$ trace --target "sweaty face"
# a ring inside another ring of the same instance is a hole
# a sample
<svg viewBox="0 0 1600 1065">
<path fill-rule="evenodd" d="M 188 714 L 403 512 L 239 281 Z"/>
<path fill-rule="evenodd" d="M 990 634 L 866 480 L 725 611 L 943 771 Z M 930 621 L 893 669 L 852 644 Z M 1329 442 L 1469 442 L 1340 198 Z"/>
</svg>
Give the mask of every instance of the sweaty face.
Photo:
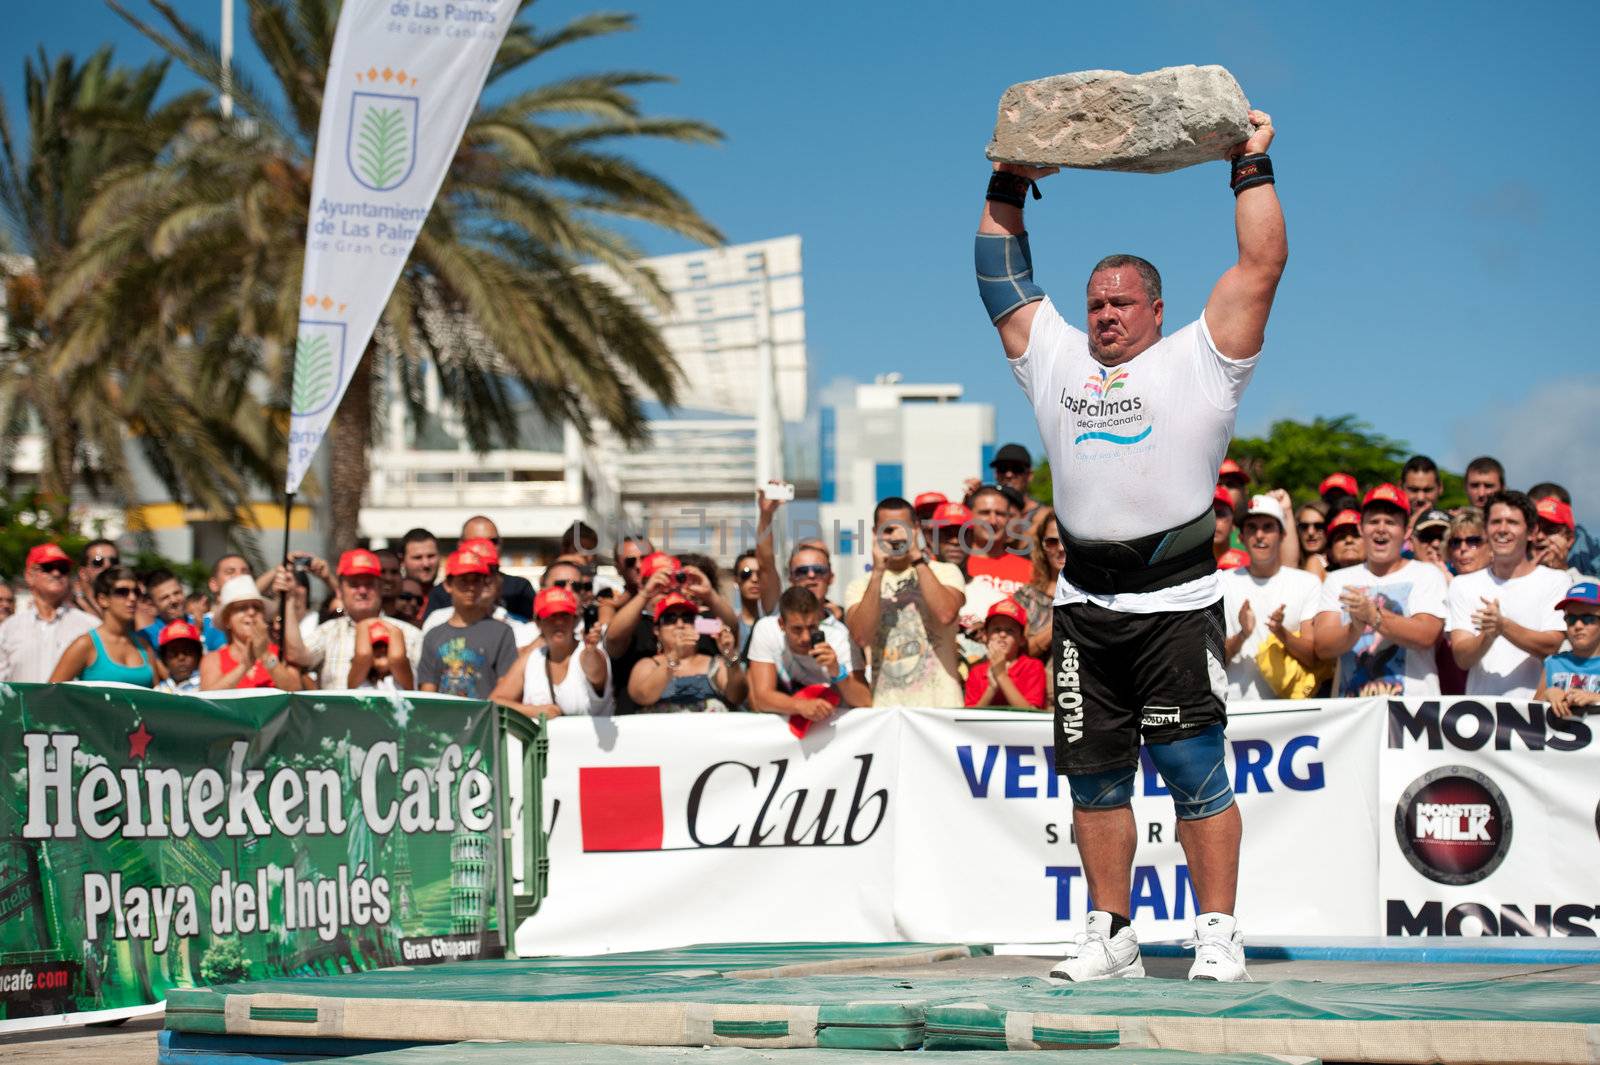
<svg viewBox="0 0 1600 1065">
<path fill-rule="evenodd" d="M 1402 487 L 1412 508 L 1413 513 L 1433 507 L 1440 493 L 1439 475 L 1435 472 L 1413 471 L 1404 475 Z"/>
<path fill-rule="evenodd" d="M 1362 538 L 1366 548 L 1366 561 L 1370 564 L 1384 565 L 1399 559 L 1402 545 L 1405 537 L 1405 519 L 1399 512 L 1383 507 L 1374 506 L 1363 515 L 1361 525 Z"/>
<path fill-rule="evenodd" d="M 1152 301 L 1137 270 L 1132 267 L 1117 267 L 1099 271 L 1091 277 L 1087 291 L 1087 329 L 1091 352 L 1101 364 L 1114 365 L 1129 360 L 1160 339 L 1164 304 L 1159 300 Z"/>
</svg>

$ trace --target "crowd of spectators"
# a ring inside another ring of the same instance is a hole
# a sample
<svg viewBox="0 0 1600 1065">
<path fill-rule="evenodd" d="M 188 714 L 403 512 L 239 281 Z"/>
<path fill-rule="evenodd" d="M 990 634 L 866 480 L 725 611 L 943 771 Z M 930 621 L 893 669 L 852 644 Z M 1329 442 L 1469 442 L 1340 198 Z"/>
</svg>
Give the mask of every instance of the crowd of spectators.
<svg viewBox="0 0 1600 1065">
<path fill-rule="evenodd" d="M 713 558 L 660 552 L 644 535 L 624 536 L 610 555 L 619 580 L 605 585 L 598 534 L 576 522 L 534 584 L 500 569 L 500 532 L 487 516 L 469 519 L 448 551 L 430 530 L 412 529 L 395 549 L 346 551 L 332 564 L 303 552 L 258 575 L 240 554 L 216 559 L 205 586 L 191 591 L 169 570 L 135 573 L 109 539 L 90 541 L 75 560 L 54 543 L 36 546 L 26 556 L 26 599 L 0 584 L 0 681 L 115 681 L 178 693 L 250 688 L 427 691 L 492 700 L 532 716 L 744 710 L 785 715 L 797 732 L 850 708 L 873 706 L 979 706 L 1042 710 L 1051 705 L 1051 604 L 1069 544 L 1049 507 L 1028 495 L 1033 469 L 1026 448 L 1009 443 L 994 456 L 992 482 L 968 481 L 957 500 L 936 491 L 878 501 L 865 574 L 837 593 L 829 543 L 802 539 L 780 565 L 772 534 L 783 494 L 757 492 L 760 517 L 755 547 L 737 557 L 726 584 Z M 1465 470 L 1466 506 L 1440 509 L 1441 475 L 1433 461 L 1418 455 L 1405 464 L 1398 482 L 1361 486 L 1349 472 L 1329 472 L 1316 498 L 1295 500 L 1283 489 L 1250 490 L 1250 474 L 1231 459 L 1220 469 L 1212 506 L 1227 632 L 1217 678 L 1232 699 L 1464 694 L 1543 700 L 1562 716 L 1600 704 L 1600 544 L 1575 522 L 1569 494 L 1554 483 L 1513 491 L 1494 458 L 1477 458 Z M 313 577 L 327 592 L 313 601 Z"/>
</svg>

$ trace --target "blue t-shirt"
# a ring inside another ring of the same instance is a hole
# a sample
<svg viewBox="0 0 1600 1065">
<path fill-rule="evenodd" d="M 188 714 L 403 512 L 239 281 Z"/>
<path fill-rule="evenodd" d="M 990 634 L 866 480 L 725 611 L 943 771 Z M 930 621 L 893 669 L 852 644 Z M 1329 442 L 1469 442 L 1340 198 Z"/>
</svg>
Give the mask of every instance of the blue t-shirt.
<svg viewBox="0 0 1600 1065">
<path fill-rule="evenodd" d="M 202 620 L 202 634 L 204 650 L 208 652 L 216 650 L 228 644 L 228 635 L 213 624 L 213 614 L 207 613 Z"/>
<path fill-rule="evenodd" d="M 1569 651 L 1548 657 L 1544 664 L 1544 678 L 1546 687 L 1571 690 L 1600 691 L 1600 655 L 1580 657 Z"/>
</svg>

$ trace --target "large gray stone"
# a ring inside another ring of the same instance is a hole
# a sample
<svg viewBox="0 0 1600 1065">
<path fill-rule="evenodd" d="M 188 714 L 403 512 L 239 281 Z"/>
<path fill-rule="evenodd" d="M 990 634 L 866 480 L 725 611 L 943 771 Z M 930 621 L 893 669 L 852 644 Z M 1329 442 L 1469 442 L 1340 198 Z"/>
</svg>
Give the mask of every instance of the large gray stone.
<svg viewBox="0 0 1600 1065">
<path fill-rule="evenodd" d="M 1094 70 L 1059 75 L 1013 85 L 1001 96 L 994 136 L 986 152 L 991 161 L 1151 173 L 1161 173 L 1226 157 L 1232 148 L 1249 137 L 1248 102 L 1234 77 L 1224 67 L 1186 65 L 1135 75 L 1117 71 Z"/>
</svg>

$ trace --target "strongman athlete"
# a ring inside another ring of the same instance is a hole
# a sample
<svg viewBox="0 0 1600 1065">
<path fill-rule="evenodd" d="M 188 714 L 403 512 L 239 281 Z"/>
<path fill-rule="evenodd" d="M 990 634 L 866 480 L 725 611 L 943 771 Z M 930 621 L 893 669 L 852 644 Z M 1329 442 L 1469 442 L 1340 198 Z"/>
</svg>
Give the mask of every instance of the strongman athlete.
<svg viewBox="0 0 1600 1065">
<path fill-rule="evenodd" d="M 1054 607 L 1055 769 L 1068 777 L 1076 836 L 1094 906 L 1074 951 L 1051 974 L 1072 981 L 1145 975 L 1128 915 L 1136 832 L 1131 806 L 1141 737 L 1174 800 L 1179 833 L 1199 902 L 1190 979 L 1247 980 L 1242 942 L 1234 916 L 1241 823 L 1224 762 L 1225 686 L 1221 593 L 1211 545 L 1216 474 L 1231 437 L 1239 399 L 1255 367 L 1288 247 L 1267 149 L 1274 136 L 1269 116 L 1251 110 L 1252 135 L 1236 149 L 1231 168 L 1239 260 L 1216 282 L 1200 319 L 1164 337 L 1161 280 L 1153 265 L 1133 255 L 1112 255 L 1095 264 L 1087 283 L 1086 333 L 1071 325 L 1034 281 L 1022 210 L 1026 192 L 1057 169 L 996 164 L 975 244 L 979 290 L 1016 377 L 1033 407 L 1053 473 L 1055 504 L 1067 552 Z"/>
</svg>

